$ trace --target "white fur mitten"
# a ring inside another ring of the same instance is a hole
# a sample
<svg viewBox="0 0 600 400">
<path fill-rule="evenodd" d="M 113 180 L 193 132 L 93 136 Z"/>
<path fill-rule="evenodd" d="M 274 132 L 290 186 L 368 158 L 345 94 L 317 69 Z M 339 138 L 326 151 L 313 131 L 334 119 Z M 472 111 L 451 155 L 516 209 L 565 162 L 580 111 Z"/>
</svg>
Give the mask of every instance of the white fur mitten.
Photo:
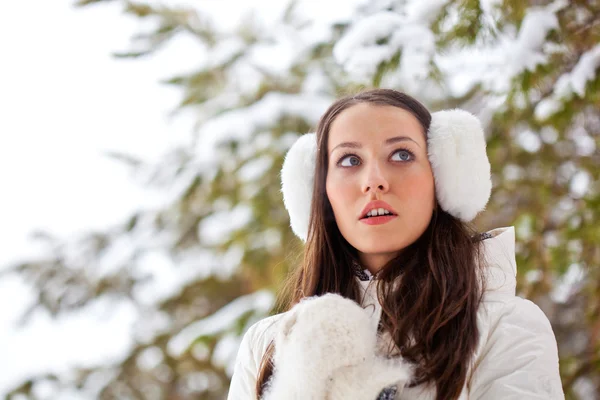
<svg viewBox="0 0 600 400">
<path fill-rule="evenodd" d="M 383 389 L 393 385 L 397 387 L 397 394 L 401 393 L 406 383 L 410 380 L 411 374 L 411 369 L 408 364 L 400 360 L 389 360 L 374 356 L 359 365 L 348 367 L 343 367 L 335 371 L 331 378 L 327 395 L 326 400 L 361 400 L 365 399 L 376 400 Z"/>
<path fill-rule="evenodd" d="M 381 359 L 375 356 L 375 349 L 377 337 L 376 327 L 371 323 L 369 314 L 353 301 L 334 294 L 327 294 L 319 297 L 313 297 L 303 300 L 282 317 L 278 333 L 275 339 L 274 374 L 263 398 L 265 400 L 354 400 L 375 400 L 382 389 L 393 384 L 398 384 L 401 388 L 408 379 L 409 371 L 406 365 Z"/>
</svg>

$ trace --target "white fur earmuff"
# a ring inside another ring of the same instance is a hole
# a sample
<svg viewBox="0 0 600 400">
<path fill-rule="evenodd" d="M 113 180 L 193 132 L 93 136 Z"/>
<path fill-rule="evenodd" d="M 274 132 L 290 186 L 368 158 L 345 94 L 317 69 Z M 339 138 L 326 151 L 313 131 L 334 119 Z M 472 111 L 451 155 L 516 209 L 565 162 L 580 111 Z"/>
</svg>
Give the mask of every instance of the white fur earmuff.
<svg viewBox="0 0 600 400">
<path fill-rule="evenodd" d="M 432 119 L 427 136 L 429 160 L 433 171 L 436 190 L 436 197 L 442 209 L 460 220 L 468 222 L 474 219 L 478 213 L 485 209 L 491 193 L 491 172 L 486 150 L 485 135 L 479 119 L 467 111 L 455 109 L 432 113 Z M 310 133 L 301 136 L 292 146 L 286 155 L 281 172 L 282 188 L 284 204 L 290 216 L 290 224 L 294 233 L 304 241 L 307 241 L 317 148 L 316 134 Z"/>
<path fill-rule="evenodd" d="M 441 208 L 458 219 L 468 222 L 474 219 L 478 213 L 484 209 L 490 197 L 492 185 L 491 180 L 491 168 L 487 155 L 484 131 L 478 118 L 466 111 L 458 109 L 440 111 L 432 114 L 432 119 L 428 134 L 428 157 L 433 171 L 436 190 L 436 196 Z"/>
<path fill-rule="evenodd" d="M 307 240 L 315 168 L 317 147 L 316 136 L 314 133 L 308 133 L 299 137 L 289 150 L 286 155 L 281 172 L 282 188 L 284 204 L 290 216 L 290 224 L 293 231 L 296 235 L 304 241 Z"/>
</svg>

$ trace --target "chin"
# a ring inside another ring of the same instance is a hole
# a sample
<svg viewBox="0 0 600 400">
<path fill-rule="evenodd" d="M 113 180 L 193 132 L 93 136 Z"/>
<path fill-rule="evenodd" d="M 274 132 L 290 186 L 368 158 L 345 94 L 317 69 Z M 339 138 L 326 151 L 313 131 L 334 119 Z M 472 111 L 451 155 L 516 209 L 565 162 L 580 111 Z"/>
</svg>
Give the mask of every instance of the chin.
<svg viewBox="0 0 600 400">
<path fill-rule="evenodd" d="M 392 243 L 381 237 L 372 237 L 368 238 L 363 236 L 355 239 L 356 245 L 352 245 L 361 253 L 374 255 L 383 254 L 397 253 L 411 244 L 416 240 L 406 240 L 400 241 L 396 240 Z M 389 240 L 389 235 L 386 236 Z"/>
<path fill-rule="evenodd" d="M 377 242 L 370 244 L 367 243 L 363 240 L 358 246 L 354 246 L 358 251 L 364 254 L 371 255 L 379 255 L 396 253 L 402 250 L 406 246 L 398 245 L 400 244 L 388 245 L 382 244 L 381 242 Z"/>
</svg>

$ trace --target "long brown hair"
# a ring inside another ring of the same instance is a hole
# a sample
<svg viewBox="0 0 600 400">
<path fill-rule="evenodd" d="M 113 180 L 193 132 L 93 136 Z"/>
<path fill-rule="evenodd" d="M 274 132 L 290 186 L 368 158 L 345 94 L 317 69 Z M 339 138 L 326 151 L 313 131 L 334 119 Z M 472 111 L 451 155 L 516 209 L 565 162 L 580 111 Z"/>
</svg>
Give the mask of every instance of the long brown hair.
<svg viewBox="0 0 600 400">
<path fill-rule="evenodd" d="M 472 356 L 477 345 L 479 335 L 476 316 L 484 288 L 480 272 L 482 261 L 477 231 L 436 206 L 431 220 L 425 232 L 396 258 L 388 262 L 377 275 L 377 290 L 382 309 L 380 329 L 389 334 L 404 359 L 414 363 L 417 367 L 412 385 L 435 384 L 438 400 L 457 399 L 462 391 Z M 309 230 L 302 264 L 293 273 L 281 295 L 285 303 L 283 309 L 288 310 L 305 297 L 335 292 L 360 303 L 360 291 L 351 264 L 358 261 L 357 251 L 344 238 L 337 227 L 331 205 L 326 194 L 326 183 L 328 160 L 327 146 L 330 127 L 335 118 L 344 110 L 359 103 L 399 107 L 412 113 L 421 124 L 426 136 L 431 122 L 431 114 L 422 104 L 408 95 L 390 89 L 375 89 L 342 98 L 333 103 L 320 120 L 316 133 L 318 145 Z M 274 346 L 272 342 L 263 357 L 255 389 L 259 398 L 273 373 Z"/>
</svg>

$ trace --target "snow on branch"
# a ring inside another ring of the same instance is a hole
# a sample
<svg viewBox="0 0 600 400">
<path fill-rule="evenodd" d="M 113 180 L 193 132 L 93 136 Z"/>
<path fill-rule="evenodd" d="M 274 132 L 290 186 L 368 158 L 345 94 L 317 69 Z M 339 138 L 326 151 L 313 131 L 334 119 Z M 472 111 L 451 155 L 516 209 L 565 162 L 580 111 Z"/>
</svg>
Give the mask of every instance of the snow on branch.
<svg viewBox="0 0 600 400">
<path fill-rule="evenodd" d="M 243 315 L 249 312 L 254 311 L 265 315 L 272 307 L 274 303 L 274 296 L 270 291 L 262 290 L 236 299 L 213 314 L 205 318 L 195 322 L 185 328 L 170 340 L 167 346 L 169 354 L 175 357 L 181 356 L 193 343 L 198 338 L 202 336 L 213 335 L 229 330 Z"/>
<path fill-rule="evenodd" d="M 564 74 L 558 79 L 551 95 L 540 102 L 535 109 L 535 117 L 539 120 L 546 120 L 558 111 L 562 110 L 564 102 L 570 100 L 574 94 L 582 98 L 585 96 L 587 83 L 596 79 L 597 73 L 600 66 L 600 45 L 597 45 L 590 50 L 582 55 L 572 71 Z"/>
</svg>

